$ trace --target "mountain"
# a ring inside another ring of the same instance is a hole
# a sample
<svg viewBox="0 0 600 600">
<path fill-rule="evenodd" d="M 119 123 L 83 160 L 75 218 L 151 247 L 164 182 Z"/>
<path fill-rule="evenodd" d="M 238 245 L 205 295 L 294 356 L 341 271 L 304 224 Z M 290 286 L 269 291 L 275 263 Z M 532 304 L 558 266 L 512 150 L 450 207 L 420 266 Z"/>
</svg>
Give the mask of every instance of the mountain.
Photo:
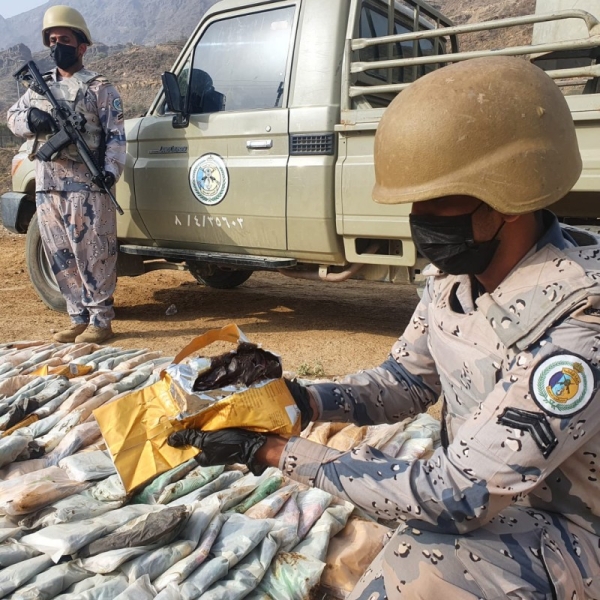
<svg viewBox="0 0 600 600">
<path fill-rule="evenodd" d="M 51 0 L 44 5 L 7 19 L 0 17 L 0 50 L 8 48 L 20 43 L 27 45 L 34 52 L 43 49 L 41 30 L 44 12 L 52 5 L 66 4 L 75 8 L 84 15 L 94 41 L 99 40 L 108 45 L 131 43 L 145 45 L 150 45 L 187 38 L 208 8 L 214 4 L 217 0 Z"/>
<path fill-rule="evenodd" d="M 160 74 L 171 67 L 183 45 L 185 39 L 203 13 L 216 0 L 173 0 L 160 3 L 156 0 L 145 0 L 143 10 L 140 0 L 119 0 L 120 35 L 112 25 L 117 0 L 68 0 L 85 14 L 94 36 L 110 44 L 96 43 L 88 51 L 85 63 L 88 68 L 105 74 L 118 88 L 122 95 L 126 117 L 141 115 L 146 110 L 160 86 Z M 0 53 L 0 122 L 4 121 L 7 108 L 17 99 L 17 89 L 11 74 L 33 55 L 41 70 L 51 68 L 47 50 L 38 50 L 41 46 L 39 31 L 42 17 L 48 4 L 11 19 L 0 19 L 0 39 L 4 43 L 3 28 L 14 23 L 16 19 L 30 18 L 32 45 L 16 44 Z M 457 24 L 534 13 L 536 0 L 498 0 L 494 3 L 484 0 L 432 0 L 431 4 L 448 16 Z M 531 39 L 531 26 L 460 36 L 461 49 L 492 48 L 530 43 Z M 155 46 L 132 44 L 132 39 L 149 40 L 153 35 L 156 40 L 169 39 L 179 41 L 167 43 L 159 42 Z M 195 15 L 193 19 L 187 14 L 189 10 Z M 38 19 L 37 24 L 33 23 L 34 17 Z M 141 35 L 144 30 L 148 37 Z"/>
</svg>

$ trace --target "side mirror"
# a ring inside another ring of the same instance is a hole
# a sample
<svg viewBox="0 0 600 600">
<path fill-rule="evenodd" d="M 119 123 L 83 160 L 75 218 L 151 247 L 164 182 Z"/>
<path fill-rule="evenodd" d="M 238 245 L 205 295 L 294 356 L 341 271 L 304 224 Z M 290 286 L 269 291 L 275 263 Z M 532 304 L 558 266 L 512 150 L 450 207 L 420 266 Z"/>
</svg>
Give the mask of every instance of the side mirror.
<svg viewBox="0 0 600 600">
<path fill-rule="evenodd" d="M 173 120 L 173 128 L 185 128 L 189 123 L 189 116 L 186 112 L 184 98 L 181 93 L 176 75 L 171 72 L 165 72 L 162 76 L 162 83 L 168 109 L 175 113 Z"/>
</svg>

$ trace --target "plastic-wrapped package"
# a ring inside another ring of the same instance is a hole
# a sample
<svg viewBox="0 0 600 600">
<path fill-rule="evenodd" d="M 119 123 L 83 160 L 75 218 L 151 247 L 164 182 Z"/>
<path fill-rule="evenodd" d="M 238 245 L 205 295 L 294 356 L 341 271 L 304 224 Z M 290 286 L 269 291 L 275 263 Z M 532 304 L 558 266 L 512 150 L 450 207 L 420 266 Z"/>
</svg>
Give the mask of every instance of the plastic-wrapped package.
<svg viewBox="0 0 600 600">
<path fill-rule="evenodd" d="M 162 353 L 159 351 L 155 351 L 151 352 L 146 352 L 135 357 L 130 358 L 123 362 L 118 365 L 115 370 L 118 371 L 126 371 L 137 367 L 148 361 L 161 358 Z"/>
<path fill-rule="evenodd" d="M 14 434 L 7 437 L 0 439 L 0 467 L 2 467 L 13 462 L 25 449 L 33 438 L 30 436 L 19 434 Z"/>
<path fill-rule="evenodd" d="M 392 530 L 374 521 L 352 515 L 344 529 L 337 535 L 331 539 L 326 559 L 327 567 L 324 571 L 320 582 L 320 586 L 337 598 L 344 598 L 353 590 L 360 578 L 387 542 Z"/>
<path fill-rule="evenodd" d="M 224 466 L 204 467 L 198 466 L 188 473 L 186 477 L 174 483 L 167 485 L 160 494 L 156 501 L 159 504 L 167 504 L 191 493 L 217 478 L 224 470 Z"/>
<path fill-rule="evenodd" d="M 390 457 L 394 457 L 399 454 L 402 448 L 407 441 L 410 440 L 410 435 L 405 431 L 401 431 L 396 433 L 393 437 L 382 446 L 381 451 Z"/>
<path fill-rule="evenodd" d="M 188 540 L 179 540 L 166 545 L 161 544 L 159 548 L 143 554 L 124 564 L 121 569 L 128 579 L 131 584 L 144 575 L 148 575 L 152 582 L 174 565 L 191 554 L 197 544 Z"/>
<path fill-rule="evenodd" d="M 40 448 L 40 452 L 50 452 L 62 441 L 67 433 L 80 423 L 81 419 L 81 412 L 77 409 L 67 414 L 49 431 L 36 439 L 36 445 Z"/>
<path fill-rule="evenodd" d="M 52 557 L 56 562 L 63 556 L 73 554 L 86 545 L 112 532 L 133 519 L 149 512 L 153 508 L 143 505 L 136 505 L 123 507 L 91 519 L 50 526 L 23 537 L 21 541 Z"/>
<path fill-rule="evenodd" d="M 90 577 L 70 586 L 61 594 L 55 597 L 55 600 L 93 600 L 95 592 L 95 590 L 102 590 L 98 593 L 97 600 L 111 600 L 117 594 L 127 588 L 127 582 L 125 577 L 121 575 L 90 575 Z M 107 595 L 108 592 L 114 595 Z"/>
<path fill-rule="evenodd" d="M 85 579 L 89 578 L 90 573 L 72 560 L 71 562 L 56 565 L 37 575 L 12 595 L 12 600 L 50 600 L 65 590 L 71 585 Z"/>
<path fill-rule="evenodd" d="M 30 447 L 35 444 L 35 439 L 17 458 L 16 462 L 6 465 L 0 472 L 0 480 L 5 481 L 11 480 L 15 481 L 26 475 L 33 475 L 49 466 L 45 458 L 39 458 L 26 460 L 26 456 Z"/>
<path fill-rule="evenodd" d="M 19 521 L 19 525 L 26 529 L 35 529 L 68 522 L 93 518 L 120 507 L 122 502 L 103 502 L 95 499 L 86 494 L 87 490 L 85 492 L 67 497 L 40 510 L 26 516 Z"/>
<path fill-rule="evenodd" d="M 381 449 L 387 443 L 397 434 L 403 432 L 406 426 L 405 421 L 401 421 L 391 425 L 385 424 L 375 425 L 367 427 L 367 432 L 362 443 L 369 446 L 377 449 Z"/>
<path fill-rule="evenodd" d="M 271 529 L 273 525 L 273 521 L 264 521 L 251 519 L 243 515 L 235 514 L 231 514 L 223 526 L 211 550 L 211 554 L 217 557 L 221 556 L 225 556 L 229 562 L 229 566 L 232 567 L 249 552 L 255 548 Z"/>
<path fill-rule="evenodd" d="M 184 581 L 180 587 L 180 591 L 181 595 L 184 600 L 194 600 L 200 597 L 211 585 L 224 577 L 229 570 L 229 561 L 223 556 L 219 556 L 208 560 L 202 564 L 199 568 Z"/>
<path fill-rule="evenodd" d="M 132 548 L 126 548 L 107 551 L 87 558 L 77 559 L 83 568 L 92 573 L 105 575 L 112 573 L 125 563 L 147 552 L 149 547 L 136 547 Z"/>
<path fill-rule="evenodd" d="M 166 587 L 155 596 L 155 600 L 181 600 L 182 597 L 177 587 L 170 584 Z"/>
<path fill-rule="evenodd" d="M 262 500 L 249 508 L 244 514 L 250 518 L 261 519 L 273 518 L 282 508 L 290 498 L 297 488 L 297 484 L 290 484 L 279 489 Z"/>
<path fill-rule="evenodd" d="M 0 572 L 0 598 L 5 596 L 29 581 L 38 574 L 44 571 L 52 565 L 52 560 L 44 555 L 33 557 L 7 567 Z"/>
<path fill-rule="evenodd" d="M 145 368 L 133 371 L 133 372 L 122 379 L 118 382 L 113 384 L 111 387 L 116 393 L 121 393 L 126 391 L 130 391 L 137 387 L 147 383 L 149 385 L 148 379 L 153 375 L 153 370 L 150 366 Z"/>
<path fill-rule="evenodd" d="M 194 543 L 194 548 L 197 546 L 202 536 L 212 521 L 219 512 L 219 507 L 218 503 L 204 502 L 191 505 L 192 513 L 181 536 L 181 538 Z"/>
<path fill-rule="evenodd" d="M 228 573 L 224 578 L 211 586 L 202 596 L 203 600 L 240 600 L 257 587 L 264 576 L 281 544 L 281 535 L 276 531 L 270 531 L 261 543 L 234 567 Z"/>
<path fill-rule="evenodd" d="M 206 561 L 193 573 L 187 578 L 180 588 L 182 597 L 187 600 L 192 600 L 199 597 L 208 590 L 211 585 L 226 575 L 230 568 L 234 566 L 250 552 L 259 545 L 274 524 L 269 521 L 254 520 L 239 514 L 234 513 L 230 515 L 224 524 L 211 550 L 212 559 Z"/>
<path fill-rule="evenodd" d="M 244 513 L 256 504 L 269 496 L 280 488 L 283 482 L 283 477 L 280 473 L 267 478 L 259 484 L 255 491 L 242 502 L 235 506 L 233 511 L 239 513 Z"/>
<path fill-rule="evenodd" d="M 10 527 L 0 527 L 0 544 L 1 544 L 9 539 L 18 540 L 23 534 L 23 528 L 19 526 L 17 528 L 12 523 Z"/>
<path fill-rule="evenodd" d="M 250 594 L 246 596 L 246 600 L 274 600 L 268 594 L 258 589 L 254 589 Z"/>
<path fill-rule="evenodd" d="M 122 592 L 113 599 L 115 600 L 153 600 L 156 595 L 156 591 L 151 583 L 148 575 L 145 575 L 129 586 Z"/>
<path fill-rule="evenodd" d="M 13 540 L 9 540 L 0 545 L 0 568 L 4 568 L 21 562 L 39 555 L 40 552 L 26 544 L 21 543 Z"/>
<path fill-rule="evenodd" d="M 325 562 L 330 539 L 342 530 L 345 526 L 351 513 L 355 507 L 349 502 L 342 502 L 344 503 L 329 506 L 310 530 L 302 541 L 293 548 L 293 552 Z"/>
<path fill-rule="evenodd" d="M 258 586 L 258 591 L 266 593 L 270 598 L 278 600 L 310 600 L 313 590 L 318 586 L 326 563 L 292 552 L 279 552 L 273 560 L 270 567 Z"/>
<path fill-rule="evenodd" d="M 50 467 L 45 469 L 31 473 L 20 478 L 0 484 L 0 510 L 9 515 L 20 515 L 33 512 L 64 497 L 74 494 L 86 488 L 88 484 L 71 481 L 63 470 L 57 467 Z"/>
<path fill-rule="evenodd" d="M 207 497 L 205 501 L 210 502 L 218 502 L 221 511 L 226 512 L 238 505 L 246 498 L 254 492 L 255 488 L 254 484 L 243 486 L 231 486 L 221 490 Z"/>
<path fill-rule="evenodd" d="M 18 431 L 17 435 L 31 436 L 32 440 L 46 434 L 64 418 L 68 413 L 61 405 L 61 409 L 48 416 L 28 425 L 29 426 L 24 427 Z"/>
<path fill-rule="evenodd" d="M 78 450 L 88 445 L 101 436 L 99 425 L 95 422 L 90 423 L 84 423 L 73 428 L 56 447 L 53 451 L 46 455 L 47 465 L 57 465 L 62 458 L 72 455 Z"/>
<path fill-rule="evenodd" d="M 61 409 L 67 413 L 71 412 L 94 396 L 97 390 L 97 386 L 92 383 L 85 383 L 75 392 L 61 405 Z"/>
<path fill-rule="evenodd" d="M 72 480 L 82 482 L 103 479 L 116 473 L 116 470 L 108 452 L 100 451 L 85 453 L 79 453 L 62 459 L 59 463 L 59 467 L 64 469 Z"/>
<path fill-rule="evenodd" d="M 83 558 L 112 550 L 159 544 L 163 545 L 169 543 L 179 534 L 190 516 L 190 507 L 181 506 L 171 508 L 165 507 L 137 517 L 107 535 L 88 544 L 79 550 L 79 556 Z"/>
<path fill-rule="evenodd" d="M 217 514 L 211 521 L 202 536 L 197 548 L 187 557 L 172 566 L 154 581 L 155 588 L 160 591 L 171 585 L 179 585 L 203 564 L 207 557 L 225 521 L 224 515 Z"/>
<path fill-rule="evenodd" d="M 429 438 L 411 438 L 406 441 L 394 456 L 399 460 L 414 461 L 427 456 L 433 452 L 433 440 Z"/>
<path fill-rule="evenodd" d="M 126 498 L 126 492 L 118 474 L 115 474 L 99 482 L 95 485 L 84 492 L 84 495 L 88 495 L 97 500 L 103 502 L 124 502 Z"/>
<path fill-rule="evenodd" d="M 330 436 L 331 427 L 332 423 L 328 422 L 317 422 L 319 423 L 314 423 L 310 433 L 307 435 L 307 439 L 314 442 L 319 444 L 326 445 L 328 440 Z"/>
<path fill-rule="evenodd" d="M 299 542 L 298 529 L 300 517 L 300 511 L 296 500 L 297 496 L 297 492 L 293 492 L 291 496 L 276 516 L 277 526 L 283 533 L 281 549 L 285 551 L 289 550 Z"/>
<path fill-rule="evenodd" d="M 229 487 L 234 482 L 242 478 L 243 474 L 238 471 L 227 471 L 222 474 L 199 489 L 196 490 L 169 503 L 167 506 L 174 506 L 190 504 L 202 500 L 215 493 Z"/>
<path fill-rule="evenodd" d="M 157 477 L 148 485 L 144 487 L 142 491 L 133 497 L 132 503 L 149 504 L 156 504 L 158 499 L 165 488 L 169 485 L 180 480 L 193 470 L 198 464 L 195 459 L 190 459 L 181 465 L 172 469 Z"/>
<path fill-rule="evenodd" d="M 297 502 L 300 513 L 300 517 L 298 529 L 298 538 L 302 540 L 319 517 L 321 516 L 332 500 L 331 494 L 317 488 L 312 488 L 298 493 Z"/>
<path fill-rule="evenodd" d="M 334 449 L 344 452 L 356 447 L 364 438 L 367 431 L 367 426 L 360 427 L 353 424 L 350 424 L 340 431 L 330 437 L 327 442 L 327 446 Z"/>
<path fill-rule="evenodd" d="M 38 379 L 38 377 L 31 375 L 17 375 L 17 376 L 6 379 L 0 382 L 0 398 L 13 396 L 15 394 L 26 385 Z M 7 364 L 5 363 L 0 363 L 1 364 Z"/>
<path fill-rule="evenodd" d="M 411 438 L 427 438 L 431 439 L 434 445 L 440 440 L 441 428 L 441 424 L 440 420 L 435 418 L 426 412 L 418 415 L 415 419 L 408 423 L 405 430 L 410 434 Z"/>
</svg>

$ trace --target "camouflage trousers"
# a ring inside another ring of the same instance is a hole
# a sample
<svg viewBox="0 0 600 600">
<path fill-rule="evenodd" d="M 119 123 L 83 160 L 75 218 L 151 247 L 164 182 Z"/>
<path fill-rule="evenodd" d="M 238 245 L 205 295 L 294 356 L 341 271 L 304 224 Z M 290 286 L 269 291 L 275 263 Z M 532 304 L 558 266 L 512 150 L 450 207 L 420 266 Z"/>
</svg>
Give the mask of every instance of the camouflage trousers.
<svg viewBox="0 0 600 600">
<path fill-rule="evenodd" d="M 423 531 L 405 526 L 398 529 L 364 574 L 347 600 L 391 600 L 402 599 L 437 600 L 510 599 L 578 600 L 600 598 L 600 577 L 598 537 L 554 514 L 521 507 L 510 507 L 484 527 L 463 535 L 445 534 Z"/>
<path fill-rule="evenodd" d="M 98 192 L 71 192 L 37 192 L 36 200 L 39 228 L 45 251 L 62 294 L 66 301 L 68 314 L 75 325 L 87 323 L 99 327 L 107 327 L 114 317 L 113 298 L 116 282 L 117 243 L 116 238 L 116 214 L 108 196 Z"/>
</svg>

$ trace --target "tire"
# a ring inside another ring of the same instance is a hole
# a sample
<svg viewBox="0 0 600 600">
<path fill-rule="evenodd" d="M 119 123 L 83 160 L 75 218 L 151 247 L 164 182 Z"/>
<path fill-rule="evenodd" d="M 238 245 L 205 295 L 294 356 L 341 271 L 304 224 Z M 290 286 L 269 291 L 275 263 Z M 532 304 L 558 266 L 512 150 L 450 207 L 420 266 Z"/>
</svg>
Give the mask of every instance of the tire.
<svg viewBox="0 0 600 600">
<path fill-rule="evenodd" d="M 190 272 L 199 283 L 217 289 L 232 289 L 241 285 L 249 279 L 253 272 L 252 270 L 246 270 L 224 269 L 203 263 L 189 262 L 188 265 Z"/>
<path fill-rule="evenodd" d="M 66 302 L 61 293 L 44 250 L 40 234 L 37 214 L 35 214 L 30 223 L 27 231 L 25 256 L 28 273 L 32 284 L 36 292 L 47 307 L 58 312 L 67 313 Z"/>
</svg>

